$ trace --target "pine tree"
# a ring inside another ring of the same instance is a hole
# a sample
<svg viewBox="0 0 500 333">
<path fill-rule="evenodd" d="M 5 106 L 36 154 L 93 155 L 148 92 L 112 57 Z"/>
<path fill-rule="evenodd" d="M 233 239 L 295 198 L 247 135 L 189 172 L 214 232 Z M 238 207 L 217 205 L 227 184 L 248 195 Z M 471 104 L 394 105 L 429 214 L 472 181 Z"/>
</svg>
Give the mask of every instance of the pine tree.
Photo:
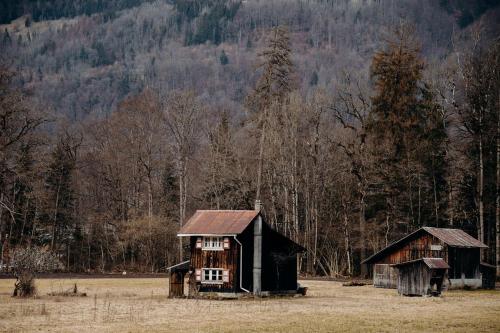
<svg viewBox="0 0 500 333">
<path fill-rule="evenodd" d="M 45 185 L 47 194 L 47 206 L 46 215 L 47 221 L 50 225 L 50 231 L 51 235 L 50 242 L 52 250 L 56 250 L 62 241 L 67 241 L 73 229 L 75 220 L 74 211 L 76 200 L 74 190 L 73 179 L 76 160 L 76 150 L 78 145 L 73 144 L 69 135 L 66 135 L 60 139 L 52 152 L 51 159 L 45 181 Z"/>
<path fill-rule="evenodd" d="M 293 65 L 291 59 L 291 52 L 289 39 L 287 29 L 278 25 L 278 27 L 273 28 L 267 49 L 259 55 L 263 60 L 259 67 L 262 69 L 262 74 L 258 81 L 255 89 L 252 95 L 248 99 L 248 104 L 257 116 L 257 126 L 260 132 L 259 155 L 257 177 L 256 199 L 260 199 L 264 148 L 268 123 L 268 118 L 272 108 L 280 107 L 285 103 L 289 93 L 291 92 L 293 84 L 292 76 L 293 72 Z"/>
<path fill-rule="evenodd" d="M 376 53 L 372 61 L 371 72 L 375 87 L 375 95 L 372 99 L 372 107 L 369 117 L 367 130 L 379 160 L 377 162 L 380 166 L 375 183 L 380 192 L 373 207 L 382 207 L 383 222 L 386 232 L 386 240 L 391 229 L 398 228 L 395 237 L 398 233 L 404 233 L 423 225 L 439 225 L 444 216 L 440 212 L 443 208 L 445 185 L 445 175 L 444 146 L 446 139 L 446 131 L 441 118 L 442 114 L 429 87 L 423 81 L 424 62 L 421 58 L 418 43 L 412 38 L 412 29 L 403 25 L 396 32 L 394 39 L 389 40 L 385 49 Z"/>
<path fill-rule="evenodd" d="M 223 65 L 223 66 L 228 64 L 229 62 L 229 60 L 224 50 L 222 50 L 219 60 L 220 60 L 220 64 Z"/>
</svg>

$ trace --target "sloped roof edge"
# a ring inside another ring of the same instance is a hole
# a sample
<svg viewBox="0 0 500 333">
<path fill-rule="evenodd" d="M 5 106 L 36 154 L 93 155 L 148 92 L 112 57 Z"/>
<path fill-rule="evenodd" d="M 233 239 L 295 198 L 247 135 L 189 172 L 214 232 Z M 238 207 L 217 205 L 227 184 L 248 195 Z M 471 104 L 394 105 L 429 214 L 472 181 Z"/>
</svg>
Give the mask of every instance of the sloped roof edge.
<svg viewBox="0 0 500 333">
<path fill-rule="evenodd" d="M 197 210 L 193 216 L 182 226 L 178 233 L 178 236 L 197 235 L 236 235 L 242 233 L 246 228 L 260 213 L 259 211 L 251 210 Z"/>
<path fill-rule="evenodd" d="M 441 240 L 448 245 L 453 247 L 468 248 L 486 248 L 488 246 L 459 229 L 442 228 L 428 227 L 423 227 L 415 231 L 396 241 L 362 261 L 361 264 L 370 264 L 376 259 L 382 257 L 398 247 L 402 243 L 417 236 L 419 234 L 426 232 Z"/>
</svg>

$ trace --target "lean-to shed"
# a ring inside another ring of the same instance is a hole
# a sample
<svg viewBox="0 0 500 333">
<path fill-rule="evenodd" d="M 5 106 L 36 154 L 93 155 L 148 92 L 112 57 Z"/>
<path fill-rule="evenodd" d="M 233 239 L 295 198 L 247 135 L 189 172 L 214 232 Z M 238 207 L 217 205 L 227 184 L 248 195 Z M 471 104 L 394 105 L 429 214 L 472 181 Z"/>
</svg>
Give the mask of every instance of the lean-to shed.
<svg viewBox="0 0 500 333">
<path fill-rule="evenodd" d="M 411 296 L 440 295 L 447 269 L 449 268 L 448 264 L 441 258 L 423 258 L 393 265 L 398 271 L 398 278 L 397 287 L 399 295 Z"/>
<path fill-rule="evenodd" d="M 189 261 L 185 261 L 167 268 L 167 272 L 169 273 L 169 297 L 184 297 L 187 293 L 184 286 L 184 280 L 186 275 L 189 271 Z"/>
</svg>

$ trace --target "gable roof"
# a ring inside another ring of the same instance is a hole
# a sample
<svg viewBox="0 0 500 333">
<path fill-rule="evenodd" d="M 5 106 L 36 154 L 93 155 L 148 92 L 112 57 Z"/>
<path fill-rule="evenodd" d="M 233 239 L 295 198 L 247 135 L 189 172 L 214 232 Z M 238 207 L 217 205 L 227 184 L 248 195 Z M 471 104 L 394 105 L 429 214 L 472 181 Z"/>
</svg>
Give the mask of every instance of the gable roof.
<svg viewBox="0 0 500 333">
<path fill-rule="evenodd" d="M 460 229 L 441 228 L 429 227 L 423 227 L 395 242 L 361 262 L 364 264 L 369 264 L 387 255 L 401 246 L 406 242 L 414 239 L 425 233 L 427 233 L 439 239 L 449 246 L 463 248 L 487 248 L 487 245 L 481 242 Z"/>
<path fill-rule="evenodd" d="M 418 259 L 396 264 L 391 265 L 391 266 L 398 267 L 407 265 L 422 261 L 428 268 L 435 269 L 447 269 L 451 268 L 449 266 L 444 259 L 440 258 L 420 258 L 422 259 Z"/>
<path fill-rule="evenodd" d="M 197 210 L 193 216 L 182 226 L 178 233 L 178 236 L 189 236 L 212 235 L 236 235 L 242 233 L 251 222 L 259 215 L 259 211 L 253 210 Z"/>
</svg>

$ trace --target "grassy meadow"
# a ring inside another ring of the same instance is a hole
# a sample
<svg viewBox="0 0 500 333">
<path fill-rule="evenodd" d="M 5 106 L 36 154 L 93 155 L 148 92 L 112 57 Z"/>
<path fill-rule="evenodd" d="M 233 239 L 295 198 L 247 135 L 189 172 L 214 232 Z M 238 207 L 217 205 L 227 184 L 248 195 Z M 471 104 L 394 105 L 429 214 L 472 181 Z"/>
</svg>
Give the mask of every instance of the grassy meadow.
<svg viewBox="0 0 500 333">
<path fill-rule="evenodd" d="M 121 279 L 41 279 L 37 281 L 38 297 L 29 299 L 11 298 L 13 280 L 0 280 L 0 332 L 204 332 L 407 332 L 500 332 L 500 291 L 448 291 L 438 298 L 398 296 L 395 290 L 378 289 L 371 286 L 353 287 L 343 287 L 339 282 L 315 281 L 303 281 L 302 284 L 310 288 L 306 297 L 226 300 L 167 299 L 168 280 L 159 278 Z M 79 292 L 87 293 L 87 297 L 47 296 L 50 293 L 56 293 L 72 289 L 76 282 Z"/>
</svg>

